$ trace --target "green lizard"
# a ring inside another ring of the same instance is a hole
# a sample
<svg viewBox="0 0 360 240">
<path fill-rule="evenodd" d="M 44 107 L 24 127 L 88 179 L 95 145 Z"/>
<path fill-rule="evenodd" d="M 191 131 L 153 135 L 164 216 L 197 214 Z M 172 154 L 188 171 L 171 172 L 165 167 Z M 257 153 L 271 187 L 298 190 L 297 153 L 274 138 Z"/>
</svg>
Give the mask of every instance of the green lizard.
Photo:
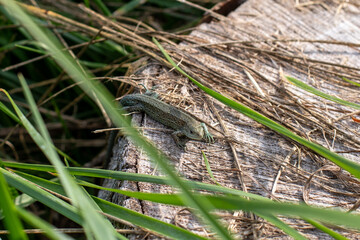
<svg viewBox="0 0 360 240">
<path fill-rule="evenodd" d="M 214 141 L 205 124 L 198 121 L 193 117 L 181 110 L 158 99 L 157 98 L 158 95 L 154 92 L 149 90 L 144 86 L 146 90 L 146 94 L 132 94 L 124 96 L 120 101 L 120 103 L 124 110 L 131 112 L 137 111 L 144 112 L 153 119 L 175 130 L 172 134 L 174 140 L 178 147 L 183 148 L 185 147 L 186 138 L 194 140 L 202 140 L 206 142 L 213 143 Z M 109 138 L 109 143 L 106 156 L 106 163 L 110 160 L 112 149 L 116 136 L 115 131 L 111 131 Z"/>
<path fill-rule="evenodd" d="M 120 100 L 120 103 L 123 107 L 123 109 L 129 112 L 137 111 L 144 112 L 148 115 L 153 119 L 175 130 L 172 134 L 173 139 L 178 146 L 182 148 L 185 146 L 185 142 L 180 139 L 185 138 L 196 140 L 203 140 L 210 143 L 215 142 L 212 136 L 209 132 L 205 124 L 198 121 L 196 119 L 185 112 L 156 98 L 157 94 L 153 92 L 146 89 L 146 94 L 134 94 L 128 95 L 124 97 Z"/>
</svg>

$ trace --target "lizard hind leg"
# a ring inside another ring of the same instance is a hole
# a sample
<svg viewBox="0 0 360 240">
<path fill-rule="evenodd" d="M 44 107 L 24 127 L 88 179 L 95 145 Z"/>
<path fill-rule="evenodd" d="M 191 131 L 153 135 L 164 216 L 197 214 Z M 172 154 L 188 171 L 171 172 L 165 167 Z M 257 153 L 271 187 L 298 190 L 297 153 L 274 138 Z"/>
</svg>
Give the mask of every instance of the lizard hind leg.
<svg viewBox="0 0 360 240">
<path fill-rule="evenodd" d="M 176 131 L 171 134 L 177 146 L 181 149 L 185 149 L 185 146 L 186 142 L 190 139 L 187 139 L 181 131 Z"/>
</svg>

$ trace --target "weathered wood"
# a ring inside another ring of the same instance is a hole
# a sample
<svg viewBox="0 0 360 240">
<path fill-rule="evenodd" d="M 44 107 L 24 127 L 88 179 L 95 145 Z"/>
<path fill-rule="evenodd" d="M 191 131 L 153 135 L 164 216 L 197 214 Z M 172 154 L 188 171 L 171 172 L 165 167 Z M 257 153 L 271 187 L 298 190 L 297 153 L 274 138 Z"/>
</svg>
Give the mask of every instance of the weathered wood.
<svg viewBox="0 0 360 240">
<path fill-rule="evenodd" d="M 182 56 L 184 66 L 211 87 L 224 94 L 231 97 L 282 124 L 301 135 L 336 151 L 360 150 L 359 125 L 348 116 L 340 120 L 335 120 L 355 110 L 322 99 L 297 88 L 280 78 L 280 69 L 287 75 L 293 76 L 320 90 L 347 100 L 359 103 L 359 89 L 343 81 L 339 76 L 345 76 L 359 82 L 360 76 L 359 46 L 348 46 L 344 44 L 329 44 L 307 41 L 273 41 L 288 39 L 321 40 L 358 43 L 360 38 L 360 8 L 354 4 L 340 4 L 330 1 L 296 7 L 295 1 L 249 0 L 231 13 L 227 18 L 198 26 L 177 48 L 165 46 Z M 143 83 L 149 87 L 157 85 L 157 91 L 166 102 L 178 106 L 195 115 L 219 131 L 225 132 L 219 124 L 218 115 L 228 129 L 227 135 L 234 137 L 238 143 L 230 143 L 221 138 L 211 145 L 200 142 L 189 141 L 185 152 L 177 148 L 169 133 L 162 131 L 166 127 L 141 114 L 133 114 L 133 124 L 144 128 L 144 134 L 172 159 L 172 163 L 186 179 L 212 183 L 202 160 L 201 150 L 205 151 L 216 179 L 223 186 L 244 190 L 274 199 L 298 202 L 304 199 L 310 204 L 329 207 L 339 206 L 348 210 L 359 198 L 359 184 L 344 171 L 340 171 L 329 161 L 313 153 L 243 115 L 204 95 L 185 79 L 163 67 L 151 65 L 136 76 L 144 76 Z M 201 224 L 186 210 L 179 208 L 121 197 L 117 194 L 100 191 L 100 197 L 164 221 L 177 224 L 204 236 L 208 234 Z M 122 137 L 115 148 L 109 169 L 146 174 L 159 175 L 158 169 L 149 162 L 146 155 Z M 245 214 L 222 213 L 223 219 L 231 224 L 232 231 L 242 237 L 288 239 L 283 232 L 259 219 L 251 219 Z M 146 192 L 173 192 L 170 187 L 144 183 L 122 182 L 107 180 L 103 186 Z M 327 236 L 303 221 L 284 219 L 308 238 L 331 239 Z M 245 42 L 193 48 L 192 45 L 234 41 Z M 359 162 L 359 152 L 342 153 L 351 160 Z M 350 239 L 359 239 L 360 236 L 349 231 L 338 230 Z M 244 69 L 255 79 L 263 94 L 255 86 L 250 80 Z M 238 171 L 235 156 L 239 161 L 242 177 Z M 315 173 L 310 185 L 306 182 Z M 332 63 L 333 65 L 321 63 L 314 60 Z M 324 171 L 315 172 L 325 166 Z"/>
</svg>

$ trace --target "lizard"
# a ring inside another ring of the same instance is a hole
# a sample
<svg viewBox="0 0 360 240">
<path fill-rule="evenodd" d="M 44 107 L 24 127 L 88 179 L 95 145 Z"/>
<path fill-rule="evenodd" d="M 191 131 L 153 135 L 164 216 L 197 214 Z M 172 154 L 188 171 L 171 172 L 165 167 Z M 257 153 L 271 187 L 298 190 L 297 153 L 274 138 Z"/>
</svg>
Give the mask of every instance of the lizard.
<svg viewBox="0 0 360 240">
<path fill-rule="evenodd" d="M 153 119 L 173 129 L 175 131 L 171 134 L 176 144 L 180 148 L 185 148 L 185 143 L 184 138 L 212 143 L 215 141 L 204 123 L 197 120 L 189 114 L 184 111 L 177 108 L 158 99 L 157 98 L 157 93 L 149 90 L 144 86 L 146 90 L 145 94 L 132 94 L 122 97 L 119 102 L 125 111 L 130 112 L 143 112 Z M 112 143 L 115 139 L 115 135 L 111 131 L 109 139 L 109 143 L 111 146 L 110 153 L 108 149 L 106 160 L 108 161 L 111 153 Z"/>
<path fill-rule="evenodd" d="M 127 112 L 137 111 L 144 112 L 153 119 L 175 130 L 172 134 L 171 134 L 175 142 L 180 148 L 184 148 L 184 143 L 179 138 L 184 137 L 194 140 L 204 140 L 210 143 L 214 141 L 205 124 L 196 120 L 196 119 L 185 112 L 152 96 L 150 96 L 147 94 L 132 94 L 124 97 L 120 100 L 120 103 Z"/>
</svg>

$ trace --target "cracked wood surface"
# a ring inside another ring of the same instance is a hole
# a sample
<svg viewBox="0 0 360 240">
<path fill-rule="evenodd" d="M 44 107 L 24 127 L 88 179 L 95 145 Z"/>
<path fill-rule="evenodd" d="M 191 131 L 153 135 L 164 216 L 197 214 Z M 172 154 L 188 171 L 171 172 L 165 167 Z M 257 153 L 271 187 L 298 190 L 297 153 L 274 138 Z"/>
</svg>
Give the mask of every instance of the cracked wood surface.
<svg viewBox="0 0 360 240">
<path fill-rule="evenodd" d="M 339 4 L 334 1 L 322 1 L 318 4 L 295 6 L 295 1 L 249 0 L 231 13 L 226 19 L 200 25 L 177 46 L 164 45 L 167 49 L 178 54 L 184 66 L 213 89 L 229 96 L 280 123 L 302 136 L 340 153 L 349 159 L 359 162 L 360 139 L 359 135 L 360 125 L 346 115 L 354 110 L 309 94 L 286 82 L 279 76 L 281 71 L 325 92 L 359 104 L 359 88 L 342 81 L 340 75 L 359 82 L 359 46 L 348 46 L 344 44 L 327 44 L 323 42 L 301 41 L 273 41 L 288 39 L 320 40 L 357 43 L 360 36 L 360 7 L 352 4 Z M 221 138 L 211 145 L 202 142 L 188 141 L 186 151 L 177 148 L 167 128 L 143 114 L 133 114 L 133 124 L 144 128 L 144 135 L 169 156 L 179 173 L 191 180 L 212 183 L 201 155 L 201 150 L 205 151 L 216 179 L 223 186 L 244 190 L 277 200 L 298 202 L 304 200 L 309 204 L 328 207 L 341 207 L 348 210 L 359 200 L 359 183 L 346 172 L 340 170 L 330 162 L 243 115 L 206 96 L 184 78 L 154 62 L 136 74 L 136 79 L 143 77 L 142 83 L 150 87 L 157 84 L 157 91 L 165 102 L 186 110 L 221 132 L 225 132 L 219 121 L 227 128 L 227 134 L 235 138 L 237 142 L 229 142 Z M 205 236 L 209 236 L 202 224 L 186 209 L 137 200 L 102 191 L 98 195 L 105 199 L 161 220 L 175 224 Z M 155 175 L 161 175 L 157 167 L 151 164 L 144 153 L 125 138 L 120 138 L 115 146 L 109 168 L 113 170 Z M 227 222 L 234 233 L 243 238 L 290 239 L 282 231 L 263 221 L 241 213 L 220 212 L 220 216 Z M 103 186 L 134 191 L 172 193 L 171 188 L 163 185 L 106 180 Z M 320 232 L 301 220 L 283 219 L 310 239 L 332 239 L 327 235 Z M 339 229 L 340 233 L 351 239 L 360 239 L 360 235 L 350 231 Z M 211 43 L 236 41 L 240 42 L 217 45 L 205 45 Z M 131 236 L 134 240 L 144 236 Z M 195 49 L 194 45 L 204 45 Z M 147 238 L 159 238 L 151 235 Z"/>
</svg>

